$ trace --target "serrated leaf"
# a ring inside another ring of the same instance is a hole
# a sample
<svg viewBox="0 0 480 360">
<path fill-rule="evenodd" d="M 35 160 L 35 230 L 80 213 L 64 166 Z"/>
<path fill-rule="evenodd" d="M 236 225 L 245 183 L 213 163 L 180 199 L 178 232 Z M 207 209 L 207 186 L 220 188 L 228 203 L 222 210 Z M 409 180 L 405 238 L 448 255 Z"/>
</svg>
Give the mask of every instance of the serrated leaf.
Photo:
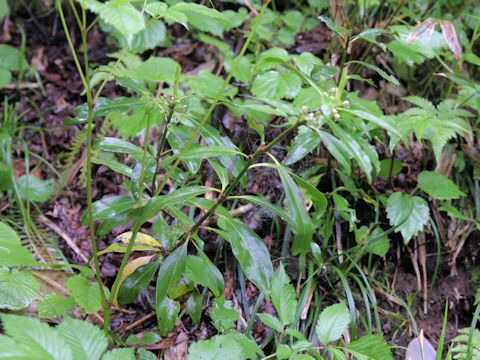
<svg viewBox="0 0 480 360">
<path fill-rule="evenodd" d="M 252 94 L 260 98 L 273 99 L 283 99 L 281 98 L 293 99 L 299 92 L 302 85 L 302 81 L 298 76 L 293 73 L 287 72 L 281 73 L 275 70 L 271 70 L 256 76 L 252 85 Z"/>
<path fill-rule="evenodd" d="M 33 276 L 26 272 L 15 270 L 8 270 L 0 267 L 0 309 L 19 310 L 24 308 L 31 304 L 38 295 L 40 291 L 40 285 L 36 279 Z"/>
<path fill-rule="evenodd" d="M 236 322 L 239 318 L 239 314 L 232 306 L 232 302 L 224 299 L 223 296 L 219 298 L 215 298 L 210 313 L 210 317 L 216 329 L 220 332 L 224 332 L 235 327 Z"/>
<path fill-rule="evenodd" d="M 347 329 L 350 323 L 350 312 L 344 303 L 338 303 L 327 307 L 321 312 L 316 325 L 316 333 L 319 339 L 325 347 L 329 343 L 339 340 L 342 336 L 343 332 Z"/>
<path fill-rule="evenodd" d="M 292 323 L 294 319 L 297 305 L 296 295 L 293 287 L 290 282 L 290 279 L 284 269 L 282 264 L 280 264 L 272 279 L 272 289 L 271 294 L 272 302 L 278 314 L 280 319 L 284 325 L 288 325 Z"/>
<path fill-rule="evenodd" d="M 223 277 L 221 273 L 218 269 L 208 258 L 205 254 L 201 254 L 201 256 L 187 256 L 185 276 L 190 280 L 197 284 L 199 284 L 210 289 L 215 296 L 218 297 L 222 294 L 224 286 L 224 281 Z"/>
<path fill-rule="evenodd" d="M 350 343 L 346 347 L 347 351 L 354 355 L 357 359 L 374 360 L 393 360 L 392 354 L 384 338 L 380 335 L 366 335 Z"/>
<path fill-rule="evenodd" d="M 217 19 L 224 19 L 224 15 L 220 12 L 214 9 L 206 7 L 206 6 L 194 3 L 190 3 L 180 2 L 170 7 L 170 10 L 178 11 L 180 12 L 189 11 L 201 16 L 206 17 Z"/>
<path fill-rule="evenodd" d="M 142 63 L 137 67 L 133 71 L 132 75 L 137 78 L 142 80 L 151 81 L 166 82 L 173 83 L 177 72 L 180 68 L 177 62 L 170 58 L 162 57 L 150 57 L 149 59 Z"/>
<path fill-rule="evenodd" d="M 71 297 L 66 297 L 62 295 L 55 293 L 51 293 L 44 296 L 39 302 L 37 306 L 39 317 L 44 318 L 49 318 L 62 317 L 75 307 L 75 300 Z"/>
<path fill-rule="evenodd" d="M 72 277 L 67 281 L 66 285 L 69 290 L 77 303 L 83 308 L 86 313 L 90 314 L 98 311 L 102 308 L 101 299 L 99 288 L 97 284 L 88 280 L 88 279 L 81 275 L 77 275 Z M 108 291 L 106 295 L 108 296 Z"/>
<path fill-rule="evenodd" d="M 111 0 L 100 7 L 97 11 L 102 19 L 113 26 L 128 39 L 145 28 L 145 22 L 141 13 L 132 5 L 122 0 Z"/>
<path fill-rule="evenodd" d="M 11 337 L 20 347 L 26 347 L 37 355 L 37 359 L 48 360 L 73 360 L 72 352 L 65 340 L 58 335 L 55 329 L 46 324 L 41 322 L 37 319 L 8 314 L 1 314 L 0 317 L 5 334 Z"/>
<path fill-rule="evenodd" d="M 281 321 L 276 317 L 270 314 L 266 313 L 259 313 L 257 315 L 264 325 L 265 325 L 270 328 L 275 330 L 280 333 L 283 332 L 283 325 Z"/>
<path fill-rule="evenodd" d="M 228 335 L 217 335 L 208 340 L 200 341 L 191 345 L 189 349 L 188 356 L 188 360 L 241 360 L 246 358 L 243 354 L 243 350 L 240 344 L 232 337 Z"/>
<path fill-rule="evenodd" d="M 99 360 L 108 347 L 108 340 L 103 331 L 99 328 L 87 322 L 75 319 L 66 316 L 63 321 L 56 329 L 58 333 L 66 342 L 72 350 L 74 360 Z"/>
<path fill-rule="evenodd" d="M 419 231 L 423 230 L 429 219 L 429 208 L 427 202 L 423 199 L 417 196 L 412 197 L 401 192 L 395 192 L 389 196 L 386 209 L 388 218 L 392 226 L 395 226 L 395 232 L 401 232 L 403 238 L 405 243 L 408 243 L 412 237 L 417 235 Z"/>
<path fill-rule="evenodd" d="M 31 252 L 26 248 L 21 245 L 20 239 L 15 231 L 11 227 L 4 223 L 0 222 L 0 266 L 34 266 L 39 264 L 34 258 Z"/>
<path fill-rule="evenodd" d="M 422 171 L 418 178 L 418 184 L 419 188 L 425 192 L 430 196 L 435 199 L 440 200 L 446 200 L 457 199 L 462 196 L 466 196 L 466 194 L 460 190 L 458 186 L 453 182 L 449 179 L 441 174 L 435 172 L 427 171 Z"/>
<path fill-rule="evenodd" d="M 118 348 L 107 352 L 102 358 L 102 360 L 136 360 L 133 348 Z"/>
</svg>

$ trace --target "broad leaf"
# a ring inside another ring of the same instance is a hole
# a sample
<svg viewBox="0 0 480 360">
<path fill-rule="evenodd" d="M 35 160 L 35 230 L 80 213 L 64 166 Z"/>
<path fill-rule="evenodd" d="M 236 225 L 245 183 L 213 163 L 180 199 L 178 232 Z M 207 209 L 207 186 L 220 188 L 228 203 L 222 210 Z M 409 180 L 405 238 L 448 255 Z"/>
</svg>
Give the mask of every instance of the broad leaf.
<svg viewBox="0 0 480 360">
<path fill-rule="evenodd" d="M 172 300 L 167 297 L 165 297 L 161 303 L 156 305 L 157 322 L 158 320 L 159 331 L 162 336 L 167 336 L 170 331 L 172 330 L 175 325 L 180 308 L 180 306 L 178 302 Z"/>
<path fill-rule="evenodd" d="M 103 331 L 99 328 L 87 322 L 75 319 L 66 316 L 63 321 L 56 329 L 61 338 L 63 338 L 72 350 L 74 360 L 100 360 L 103 353 L 107 350 L 108 344 L 108 339 Z"/>
<path fill-rule="evenodd" d="M 456 199 L 462 196 L 465 196 L 466 194 L 460 190 L 456 184 L 446 177 L 438 173 L 429 171 L 422 171 L 418 178 L 418 185 L 420 189 L 424 191 L 433 198 L 439 200 L 445 200 Z"/>
<path fill-rule="evenodd" d="M 284 328 L 282 323 L 279 319 L 272 315 L 267 313 L 259 313 L 257 316 L 259 317 L 263 324 L 270 328 L 275 330 L 280 333 L 283 332 Z"/>
<path fill-rule="evenodd" d="M 24 308 L 31 304 L 38 295 L 40 291 L 40 285 L 36 279 L 33 276 L 26 272 L 14 270 L 8 270 L 0 267 L 0 309 L 19 310 Z"/>
<path fill-rule="evenodd" d="M 49 318 L 62 317 L 68 313 L 69 311 L 73 309 L 75 305 L 75 301 L 73 297 L 66 297 L 62 295 L 55 293 L 49 293 L 42 298 L 39 302 L 37 306 L 37 310 L 40 317 L 45 318 Z"/>
<path fill-rule="evenodd" d="M 11 227 L 4 223 L 0 222 L 0 266 L 34 266 L 39 264 L 34 258 L 31 252 L 26 248 L 22 246 L 20 239 L 15 231 Z"/>
<path fill-rule="evenodd" d="M 314 229 L 313 224 L 305 208 L 302 194 L 298 187 L 288 172 L 288 170 L 282 165 L 278 164 L 278 170 L 282 184 L 284 188 L 289 215 L 291 216 L 290 224 L 291 224 L 295 233 L 295 238 L 292 247 L 292 255 L 305 254 L 309 251 Z"/>
<path fill-rule="evenodd" d="M 270 253 L 260 238 L 242 222 L 226 216 L 219 219 L 218 224 L 225 232 L 224 239 L 230 243 L 234 255 L 240 264 L 247 277 L 265 294 L 270 293 L 271 284 L 271 280 L 273 272 L 273 268 L 270 257 Z"/>
<path fill-rule="evenodd" d="M 21 198 L 26 200 L 31 201 L 43 202 L 49 199 L 54 189 L 53 183 L 49 180 L 42 180 L 33 175 L 24 175 L 19 178 L 17 183 L 19 191 Z"/>
<path fill-rule="evenodd" d="M 282 323 L 288 325 L 292 323 L 294 319 L 297 306 L 297 302 L 294 287 L 290 284 L 290 279 L 284 269 L 283 264 L 280 264 L 273 277 L 272 282 L 272 289 L 271 294 L 272 302 L 277 312 Z"/>
<path fill-rule="evenodd" d="M 235 327 L 236 322 L 239 318 L 239 314 L 236 310 L 232 308 L 232 304 L 231 301 L 225 300 L 223 297 L 214 299 L 213 305 L 210 312 L 210 316 L 215 327 L 219 332 L 224 332 Z"/>
<path fill-rule="evenodd" d="M 374 360 L 393 360 L 392 354 L 384 338 L 380 335 L 366 335 L 352 342 L 346 346 L 347 351 L 354 355 L 357 359 Z"/>
<path fill-rule="evenodd" d="M 190 280 L 197 284 L 199 284 L 210 289 L 215 296 L 218 297 L 222 294 L 224 286 L 224 281 L 223 277 L 221 273 L 218 269 L 208 258 L 205 254 L 201 254 L 201 256 L 188 256 L 187 258 L 185 276 Z"/>
<path fill-rule="evenodd" d="M 238 360 L 245 359 L 242 352 L 242 347 L 230 335 L 217 335 L 208 340 L 200 341 L 191 345 L 189 349 L 188 358 L 190 360 Z"/>
<path fill-rule="evenodd" d="M 320 139 L 317 133 L 307 127 L 303 126 L 299 128 L 299 132 L 290 145 L 287 155 L 283 162 L 286 165 L 290 165 L 302 159 L 311 152 L 318 147 L 320 143 Z"/>
<path fill-rule="evenodd" d="M 81 275 L 76 275 L 68 280 L 66 284 L 72 295 L 77 303 L 84 309 L 86 313 L 90 314 L 98 311 L 102 308 L 101 299 L 99 288 L 97 283 L 91 282 L 86 278 Z M 104 292 L 106 290 L 104 287 Z"/>
<path fill-rule="evenodd" d="M 166 298 L 167 294 L 180 279 L 184 273 L 187 257 L 187 242 L 172 252 L 163 262 L 160 268 L 158 275 L 156 289 L 156 298 L 157 304 L 161 304 L 162 301 Z"/>
<path fill-rule="evenodd" d="M 41 322 L 37 319 L 7 314 L 0 315 L 5 334 L 9 336 L 16 342 L 15 346 L 26 347 L 38 356 L 37 359 L 48 360 L 73 360 L 72 352 L 66 341 L 58 335 L 55 329 L 46 324 Z"/>
<path fill-rule="evenodd" d="M 395 192 L 389 196 L 386 209 L 388 218 L 392 226 L 395 226 L 395 232 L 401 232 L 405 243 L 408 243 L 412 237 L 417 235 L 419 231 L 423 230 L 429 219 L 429 208 L 427 202 L 423 199 L 416 196 L 412 197 L 401 192 Z"/>
<path fill-rule="evenodd" d="M 133 271 L 129 274 L 125 274 L 125 272 L 128 272 L 129 265 L 133 264 L 136 265 L 139 263 L 134 261 L 140 259 L 139 257 L 128 264 L 125 268 L 124 274 L 125 278 L 121 284 L 117 296 L 118 302 L 121 304 L 128 304 L 133 302 L 138 297 L 141 292 L 147 288 L 151 281 L 159 266 L 159 262 L 155 262 L 144 264 L 138 268 L 132 269 Z M 144 258 L 148 258 L 148 262 L 152 256 L 143 257 Z"/>
<path fill-rule="evenodd" d="M 321 312 L 316 325 L 316 332 L 319 339 L 323 345 L 327 345 L 328 343 L 336 341 L 340 339 L 343 333 L 348 327 L 350 323 L 350 312 L 344 303 L 339 303 L 327 307 Z"/>
<path fill-rule="evenodd" d="M 284 98 L 291 99 L 295 97 L 299 92 L 302 85 L 302 81 L 298 76 L 293 73 L 288 72 L 280 73 L 274 70 L 272 70 L 256 76 L 251 89 L 253 95 L 261 98 L 272 99 L 280 99 Z"/>
</svg>

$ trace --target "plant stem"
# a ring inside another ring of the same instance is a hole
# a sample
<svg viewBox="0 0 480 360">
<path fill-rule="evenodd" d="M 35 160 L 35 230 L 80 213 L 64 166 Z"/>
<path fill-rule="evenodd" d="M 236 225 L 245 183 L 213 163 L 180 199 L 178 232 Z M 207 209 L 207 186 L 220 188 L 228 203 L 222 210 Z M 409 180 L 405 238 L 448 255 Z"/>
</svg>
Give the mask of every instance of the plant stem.
<svg viewBox="0 0 480 360">
<path fill-rule="evenodd" d="M 142 222 L 137 222 L 132 230 L 132 234 L 130 238 L 125 252 L 113 285 L 112 288 L 109 300 L 110 306 L 112 303 L 116 304 L 117 300 L 117 295 L 121 280 L 130 255 L 131 254 L 136 237 L 142 225 Z M 148 154 L 149 136 L 152 108 L 148 109 L 146 114 L 147 118 L 147 124 L 143 149 L 143 156 L 139 181 L 138 187 L 139 205 L 141 205 L 142 200 L 142 196 L 144 185 L 145 169 L 146 159 Z"/>
<path fill-rule="evenodd" d="M 254 35 L 262 17 L 269 4 L 270 0 L 265 1 L 259 14 L 255 19 L 247 38 L 239 54 L 236 58 L 227 76 L 206 113 L 190 138 L 176 156 L 176 159 L 172 166 L 167 173 L 159 187 L 155 190 L 154 197 L 160 194 L 167 182 L 179 164 L 183 155 L 187 152 L 189 148 L 198 136 L 209 119 L 223 94 L 240 62 L 246 51 Z"/>
<path fill-rule="evenodd" d="M 91 178 L 92 172 L 92 138 L 94 102 L 91 89 L 89 83 L 88 58 L 87 34 L 86 29 L 86 17 L 85 10 L 82 8 L 82 15 L 83 21 L 81 24 L 82 46 L 85 60 L 85 74 L 82 68 L 71 39 L 66 22 L 60 0 L 57 0 L 56 5 L 70 50 L 78 72 L 86 92 L 88 109 L 87 122 L 86 156 L 87 200 L 87 218 L 92 249 L 92 254 L 95 270 L 95 274 L 100 294 L 103 311 L 104 323 L 104 328 L 105 332 L 109 333 L 109 323 L 110 315 L 109 306 L 104 291 L 98 256 L 98 250 L 95 235 L 92 206 L 93 200 L 93 194 Z M 74 4 L 70 2 L 74 12 L 76 12 Z"/>
<path fill-rule="evenodd" d="M 237 185 L 240 181 L 242 177 L 248 170 L 253 163 L 255 159 L 260 155 L 266 153 L 277 143 L 300 126 L 306 123 L 304 120 L 297 122 L 274 138 L 269 144 L 259 146 L 255 152 L 247 158 L 249 159 L 240 172 L 236 177 L 226 188 L 219 196 L 215 204 L 195 223 L 189 231 L 188 234 L 191 234 L 198 230 L 205 220 L 209 218 L 215 211 L 227 198 L 231 192 Z"/>
<path fill-rule="evenodd" d="M 156 179 L 157 174 L 159 169 L 159 164 L 161 156 L 164 150 L 165 145 L 167 136 L 168 128 L 169 125 L 173 116 L 176 104 L 174 99 L 172 103 L 169 108 L 169 112 L 166 118 L 165 127 L 163 131 L 162 136 L 157 149 L 155 167 L 155 171 L 153 175 L 152 182 L 152 193 L 155 193 Z"/>
</svg>

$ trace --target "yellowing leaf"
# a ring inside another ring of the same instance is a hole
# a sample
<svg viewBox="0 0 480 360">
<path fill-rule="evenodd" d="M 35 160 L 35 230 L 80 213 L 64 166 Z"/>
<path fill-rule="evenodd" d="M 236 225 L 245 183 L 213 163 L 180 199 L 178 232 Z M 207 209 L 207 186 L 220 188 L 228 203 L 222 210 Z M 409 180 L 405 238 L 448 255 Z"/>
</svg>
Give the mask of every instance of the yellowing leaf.
<svg viewBox="0 0 480 360">
<path fill-rule="evenodd" d="M 147 234 L 141 233 L 139 232 L 136 237 L 135 239 L 135 243 L 138 244 L 142 244 L 151 246 L 156 247 L 160 247 L 160 243 L 154 238 L 151 236 Z M 127 244 L 129 243 L 132 236 L 132 232 L 126 232 L 117 236 L 115 239 L 116 240 L 123 243 Z"/>
</svg>

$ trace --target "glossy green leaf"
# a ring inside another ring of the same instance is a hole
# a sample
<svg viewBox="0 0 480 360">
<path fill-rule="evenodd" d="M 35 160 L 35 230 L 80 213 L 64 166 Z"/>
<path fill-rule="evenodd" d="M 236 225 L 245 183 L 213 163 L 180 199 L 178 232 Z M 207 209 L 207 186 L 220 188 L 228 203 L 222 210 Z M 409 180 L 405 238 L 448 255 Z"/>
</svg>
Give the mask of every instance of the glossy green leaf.
<svg viewBox="0 0 480 360">
<path fill-rule="evenodd" d="M 320 143 L 320 139 L 317 133 L 307 127 L 303 126 L 299 128 L 299 132 L 292 142 L 288 150 L 287 156 L 283 161 L 284 165 L 289 165 L 293 164 L 302 159 L 318 147 Z"/>
<path fill-rule="evenodd" d="M 342 36 L 344 36 L 350 33 L 351 31 L 343 27 L 339 26 L 337 26 L 333 20 L 327 16 L 326 16 L 323 15 L 318 17 L 330 30 Z"/>
<path fill-rule="evenodd" d="M 208 258 L 204 253 L 199 256 L 188 256 L 187 258 L 185 276 L 190 280 L 197 284 L 199 284 L 210 289 L 215 296 L 218 297 L 222 294 L 224 287 L 224 281 L 223 277 L 221 273 L 218 269 Z"/>
<path fill-rule="evenodd" d="M 344 303 L 338 303 L 327 307 L 321 312 L 316 325 L 316 333 L 322 344 L 327 345 L 328 343 L 336 341 L 340 339 L 343 333 L 348 327 L 350 323 L 350 313 L 347 307 Z"/>
<path fill-rule="evenodd" d="M 354 60 L 349 62 L 359 64 L 368 68 L 369 69 L 374 71 L 378 73 L 382 78 L 386 80 L 390 83 L 396 86 L 400 85 L 399 81 L 392 75 L 390 75 L 383 70 L 376 66 L 367 62 L 359 61 Z"/>
<path fill-rule="evenodd" d="M 115 196 L 111 196 L 105 197 L 100 200 L 94 202 L 92 207 L 93 219 L 96 220 L 103 220 L 110 219 L 132 208 L 138 202 L 129 196 L 113 195 Z M 82 224 L 87 224 L 86 213 L 85 213 L 82 219 Z"/>
<path fill-rule="evenodd" d="M 373 167 L 372 162 L 367 153 L 363 150 L 361 146 L 351 134 L 340 126 L 333 122 L 329 122 L 329 126 L 330 126 L 334 133 L 340 140 L 346 148 L 348 148 L 349 152 L 357 162 L 360 167 L 365 173 L 366 176 L 369 183 L 372 181 L 372 175 Z"/>
<path fill-rule="evenodd" d="M 185 270 L 186 263 L 187 257 L 187 242 L 172 252 L 162 263 L 158 273 L 156 289 L 156 298 L 157 304 L 161 304 L 162 300 L 166 298 L 167 294 L 173 287 L 181 278 Z"/>
<path fill-rule="evenodd" d="M 147 288 L 156 272 L 159 266 L 159 262 L 152 262 L 140 267 L 132 274 L 126 277 L 119 289 L 117 297 L 120 304 L 128 304 L 133 302 L 138 297 L 141 292 Z"/>
<path fill-rule="evenodd" d="M 131 111 L 139 107 L 145 106 L 146 102 L 143 98 L 136 98 L 118 97 L 114 99 L 110 99 L 102 97 L 99 97 L 96 102 L 94 107 L 93 116 L 94 119 L 100 118 L 104 117 L 110 113 L 117 112 L 121 112 L 123 113 Z M 75 113 L 76 114 L 75 119 L 69 119 L 69 124 L 74 120 L 77 122 L 86 122 L 88 119 L 88 108 L 86 104 L 83 104 L 76 108 Z"/>
<path fill-rule="evenodd" d="M 402 192 L 395 192 L 389 196 L 386 209 L 388 218 L 392 226 L 395 226 L 395 232 L 401 232 L 405 243 L 408 243 L 412 237 L 417 235 L 419 231 L 422 231 L 429 219 L 429 208 L 427 202 L 422 198 L 415 196 L 412 197 Z"/>
<path fill-rule="evenodd" d="M 291 217 L 290 223 L 293 227 L 295 234 L 295 238 L 292 247 L 292 255 L 305 254 L 309 251 L 313 235 L 314 228 L 309 215 L 304 206 L 304 202 L 303 195 L 285 167 L 282 165 L 278 164 L 278 170 L 282 184 L 284 188 L 286 200 L 288 208 L 288 212 Z"/>
<path fill-rule="evenodd" d="M 343 110 L 354 115 L 360 118 L 368 121 L 388 131 L 397 136 L 401 139 L 403 138 L 402 134 L 399 132 L 397 128 L 396 128 L 383 118 L 375 115 L 375 114 L 361 110 Z"/>
<path fill-rule="evenodd" d="M 9 8 L 7 0 L 0 0 L 0 22 L 9 12 Z"/>
<path fill-rule="evenodd" d="M 322 142 L 330 153 L 335 158 L 345 171 L 347 175 L 351 175 L 350 157 L 351 159 L 350 153 L 345 144 L 338 139 L 327 132 L 322 131 L 318 131 L 318 133 Z"/>
<path fill-rule="evenodd" d="M 203 186 L 191 186 L 187 187 L 183 187 L 168 194 L 151 198 L 145 206 L 133 210 L 130 214 L 131 218 L 142 223 L 157 215 L 165 206 L 172 206 L 184 203 L 194 198 L 212 190 L 210 188 Z"/>
<path fill-rule="evenodd" d="M 271 280 L 273 273 L 273 268 L 270 257 L 270 253 L 261 239 L 242 222 L 224 215 L 218 221 L 218 225 L 226 232 L 225 240 L 229 242 L 231 246 L 234 255 L 240 264 L 247 277 L 265 294 L 270 294 Z"/>
<path fill-rule="evenodd" d="M 17 310 L 23 309 L 32 303 L 35 298 L 39 295 L 40 289 L 40 284 L 33 276 L 26 272 L 14 270 L 8 270 L 4 268 L 0 268 L 0 309 Z"/>
<path fill-rule="evenodd" d="M 418 184 L 419 188 L 425 192 L 430 196 L 435 199 L 440 200 L 445 200 L 458 199 L 459 197 L 466 196 L 466 194 L 460 190 L 458 186 L 452 181 L 443 175 L 436 172 L 428 171 L 422 171 L 418 178 Z"/>
<path fill-rule="evenodd" d="M 186 310 L 195 325 L 197 325 L 200 321 L 202 315 L 203 305 L 203 297 L 202 295 L 195 292 L 190 295 L 185 305 Z"/>
<path fill-rule="evenodd" d="M 172 330 L 176 323 L 180 307 L 179 303 L 170 299 L 166 296 L 156 307 L 156 312 L 159 329 L 160 334 L 163 336 L 167 336 L 171 330 Z"/>
<path fill-rule="evenodd" d="M 96 149 L 100 149 L 103 151 L 109 152 L 129 154 L 136 155 L 143 155 L 143 149 L 129 142 L 117 138 L 109 137 L 104 137 L 95 144 L 94 147 Z"/>
</svg>

